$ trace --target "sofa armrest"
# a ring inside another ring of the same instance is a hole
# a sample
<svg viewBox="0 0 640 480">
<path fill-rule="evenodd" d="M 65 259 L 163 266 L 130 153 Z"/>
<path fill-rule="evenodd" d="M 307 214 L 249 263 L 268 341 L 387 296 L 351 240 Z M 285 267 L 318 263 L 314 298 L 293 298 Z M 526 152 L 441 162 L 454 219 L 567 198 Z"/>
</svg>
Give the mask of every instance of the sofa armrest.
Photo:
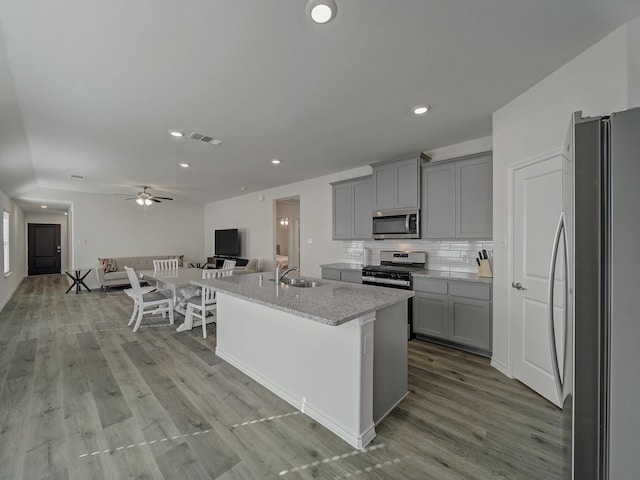
<svg viewBox="0 0 640 480">
<path fill-rule="evenodd" d="M 99 267 L 96 267 L 96 276 L 101 286 L 104 286 L 105 282 L 104 271 L 102 267 L 101 266 L 97 266 Z"/>
</svg>

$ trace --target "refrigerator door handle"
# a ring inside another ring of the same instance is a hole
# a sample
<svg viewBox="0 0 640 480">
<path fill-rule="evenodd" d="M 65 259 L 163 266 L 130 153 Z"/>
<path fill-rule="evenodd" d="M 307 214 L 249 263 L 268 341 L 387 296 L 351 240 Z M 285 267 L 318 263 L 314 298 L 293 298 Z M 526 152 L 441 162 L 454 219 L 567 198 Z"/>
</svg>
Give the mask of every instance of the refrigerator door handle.
<svg viewBox="0 0 640 480">
<path fill-rule="evenodd" d="M 548 289 L 548 310 L 549 328 L 550 346 L 552 365 L 552 371 L 560 403 L 562 403 L 563 397 L 563 387 L 559 369 L 558 356 L 556 345 L 556 338 L 554 318 L 554 282 L 558 250 L 560 240 L 565 228 L 564 212 L 561 212 L 554 238 L 549 272 Z"/>
</svg>

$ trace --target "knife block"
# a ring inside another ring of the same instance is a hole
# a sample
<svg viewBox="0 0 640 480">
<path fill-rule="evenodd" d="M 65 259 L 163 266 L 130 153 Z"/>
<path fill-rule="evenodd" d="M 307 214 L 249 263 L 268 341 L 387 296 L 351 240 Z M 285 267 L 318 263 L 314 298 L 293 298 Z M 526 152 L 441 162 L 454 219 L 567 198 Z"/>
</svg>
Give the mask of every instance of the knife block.
<svg viewBox="0 0 640 480">
<path fill-rule="evenodd" d="M 483 259 L 481 260 L 480 261 L 480 265 L 478 268 L 478 276 L 481 277 L 488 277 L 492 278 L 493 277 L 490 263 L 488 259 Z"/>
</svg>

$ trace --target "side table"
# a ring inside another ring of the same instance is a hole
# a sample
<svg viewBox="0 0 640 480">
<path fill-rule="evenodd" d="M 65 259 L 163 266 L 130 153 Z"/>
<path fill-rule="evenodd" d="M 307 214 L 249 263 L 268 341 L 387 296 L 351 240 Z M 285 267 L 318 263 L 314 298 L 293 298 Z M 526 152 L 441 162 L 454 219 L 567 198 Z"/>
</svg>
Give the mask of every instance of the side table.
<svg viewBox="0 0 640 480">
<path fill-rule="evenodd" d="M 65 294 L 72 290 L 75 285 L 76 289 L 76 294 L 80 293 L 82 287 L 86 288 L 87 291 L 91 291 L 89 287 L 83 282 L 86 277 L 95 267 L 77 267 L 72 269 L 65 269 L 64 271 L 66 275 L 70 277 L 73 281 L 72 285 L 68 289 Z"/>
</svg>

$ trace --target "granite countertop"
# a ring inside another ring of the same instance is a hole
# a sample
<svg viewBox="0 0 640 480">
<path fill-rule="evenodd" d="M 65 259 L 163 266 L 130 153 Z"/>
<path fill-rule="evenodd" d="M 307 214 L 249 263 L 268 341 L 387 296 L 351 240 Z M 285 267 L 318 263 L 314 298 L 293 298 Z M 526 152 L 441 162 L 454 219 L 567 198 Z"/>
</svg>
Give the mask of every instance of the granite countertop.
<svg viewBox="0 0 640 480">
<path fill-rule="evenodd" d="M 457 272 L 445 272 L 437 271 L 421 270 L 412 272 L 412 276 L 417 277 L 429 278 L 445 280 L 460 281 L 487 284 L 492 285 L 493 278 L 489 277 L 480 277 L 476 274 L 463 273 Z"/>
<path fill-rule="evenodd" d="M 319 280 L 323 285 L 311 288 L 303 288 L 285 285 L 278 288 L 273 280 L 275 274 L 267 272 L 192 281 L 197 286 L 212 286 L 218 291 L 249 301 L 332 326 L 336 326 L 415 296 L 413 291 L 388 288 L 327 280 Z"/>
<path fill-rule="evenodd" d="M 363 267 L 362 264 L 358 264 L 346 263 L 342 262 L 344 263 L 340 263 L 324 264 L 319 266 L 322 268 L 330 268 L 344 270 L 362 270 Z"/>
</svg>

